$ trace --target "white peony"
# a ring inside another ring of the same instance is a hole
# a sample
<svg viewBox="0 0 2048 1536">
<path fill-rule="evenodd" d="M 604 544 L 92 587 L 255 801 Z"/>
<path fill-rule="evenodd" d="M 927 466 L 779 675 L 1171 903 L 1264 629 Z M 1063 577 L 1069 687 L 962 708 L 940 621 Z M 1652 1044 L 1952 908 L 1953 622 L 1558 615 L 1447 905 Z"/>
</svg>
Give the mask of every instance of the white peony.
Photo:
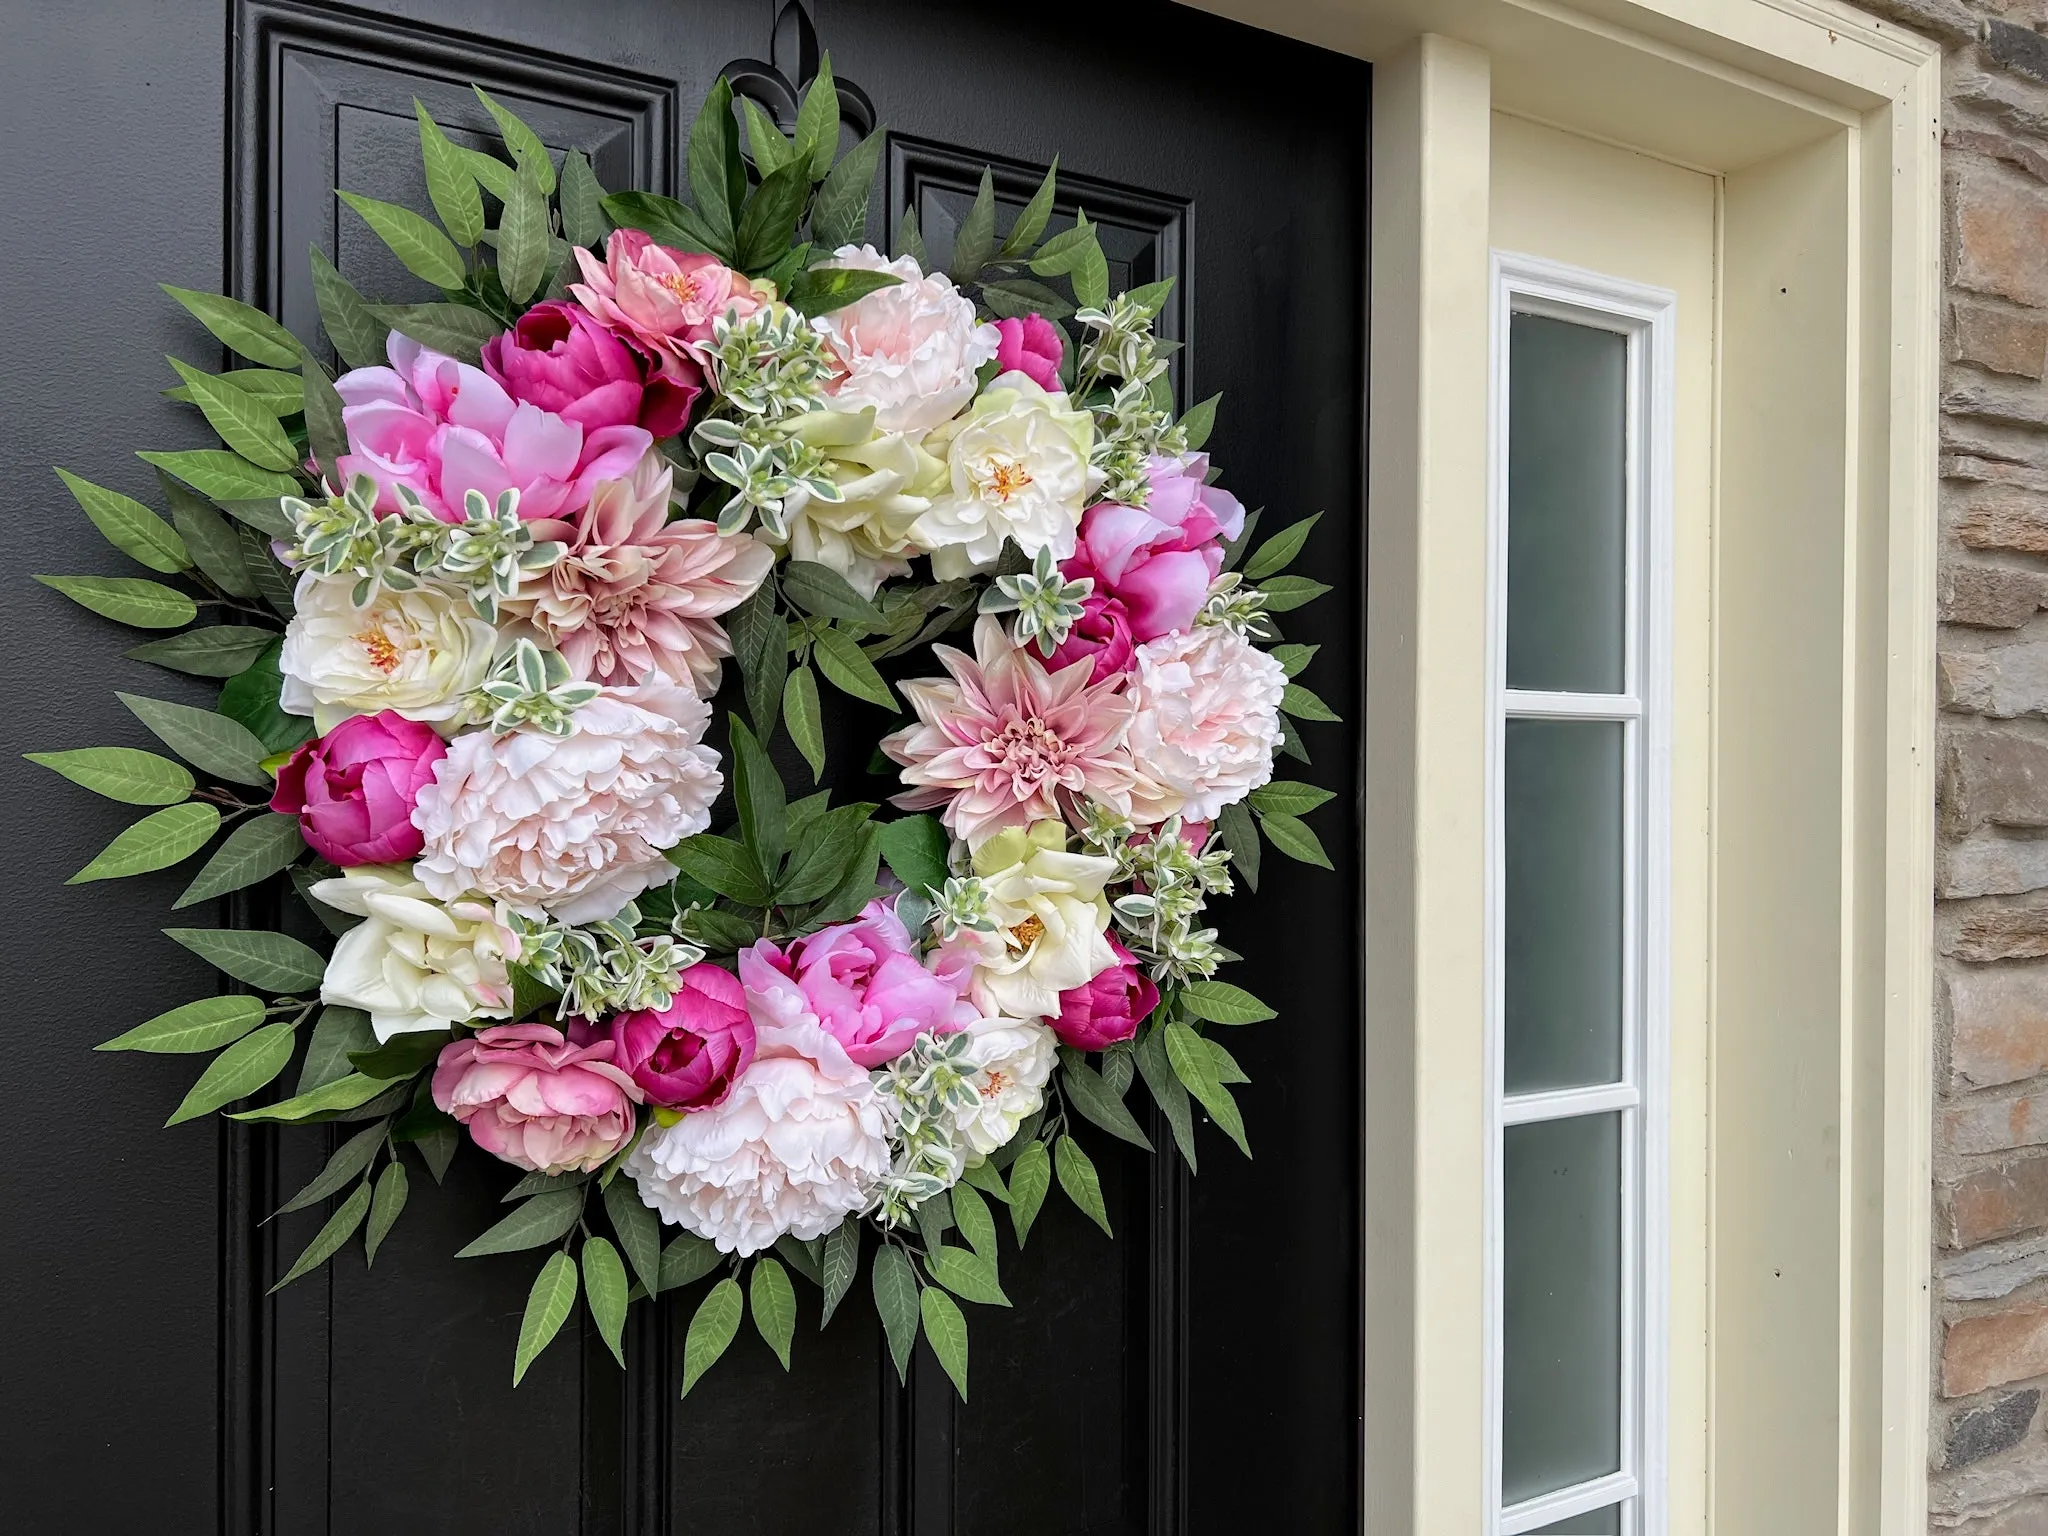
<svg viewBox="0 0 2048 1536">
<path fill-rule="evenodd" d="M 965 928 L 943 945 L 935 970 L 972 966 L 969 996 L 985 1014 L 1028 1020 L 1055 1017 L 1060 1011 L 1059 993 L 1082 985 L 1118 960 L 1105 935 L 1111 912 L 1102 888 L 1115 871 L 1113 859 L 1065 851 L 1066 831 L 1061 822 L 1041 821 L 1028 829 L 1006 828 L 974 851 L 973 866 L 988 896 L 986 912 L 996 925 L 994 933 Z"/>
<path fill-rule="evenodd" d="M 1088 411 L 1073 408 L 1064 392 L 1048 392 L 1025 374 L 1013 371 L 995 377 L 966 414 L 930 435 L 926 446 L 946 459 L 949 480 L 911 531 L 914 543 L 933 554 L 933 573 L 942 581 L 994 566 L 1006 538 L 1013 538 L 1028 557 L 1049 548 L 1057 560 L 1072 555 L 1082 510 L 1099 477 L 1089 464 L 1094 425 Z"/>
<path fill-rule="evenodd" d="M 322 980 L 322 1002 L 366 1010 L 380 1043 L 400 1033 L 445 1030 L 455 1023 L 511 1016 L 513 996 L 508 966 L 520 956 L 520 942 L 501 909 L 477 899 L 438 903 L 405 866 L 365 864 L 313 884 L 311 894 L 327 906 L 365 919 L 339 938 Z"/>
<path fill-rule="evenodd" d="M 870 245 L 841 247 L 824 267 L 890 273 L 902 280 L 813 320 L 847 372 L 831 389 L 839 409 L 876 408 L 876 428 L 883 433 L 928 431 L 955 415 L 974 396 L 977 370 L 996 356 L 1001 336 L 994 323 L 977 323 L 973 306 L 942 273 L 926 275 L 910 256 L 887 260 Z"/>
<path fill-rule="evenodd" d="M 474 890 L 532 918 L 546 914 L 571 924 L 607 919 L 646 889 L 673 877 L 664 851 L 708 826 L 710 806 L 723 785 L 717 753 L 700 742 L 711 707 L 693 693 L 657 679 L 636 687 L 608 688 L 573 713 L 571 734 L 561 738 L 525 727 L 499 736 L 483 730 L 457 737 L 418 798 L 413 820 L 426 839 L 416 872 L 433 894 L 449 900 Z"/>
<path fill-rule="evenodd" d="M 1037 1021 L 988 1016 L 969 1026 L 967 1059 L 974 1065 L 972 1082 L 979 1096 L 976 1104 L 955 1114 L 963 1149 L 984 1158 L 1009 1142 L 1023 1122 L 1043 1104 L 1043 1092 L 1056 1060 L 1057 1041 L 1051 1029 Z"/>
<path fill-rule="evenodd" d="M 648 1130 L 623 1165 L 646 1204 L 667 1220 L 743 1257 L 767 1248 L 786 1232 L 804 1241 L 830 1232 L 851 1212 L 862 1208 L 890 1167 L 891 1103 L 840 1043 L 818 1024 L 795 989 L 746 986 L 756 1029 L 756 1056 L 721 1103 Z M 767 964 L 749 952 L 739 957 L 743 982 L 750 966 Z"/>
<path fill-rule="evenodd" d="M 294 595 L 295 615 L 287 626 L 278 663 L 283 676 L 280 704 L 288 712 L 311 716 L 322 734 L 346 717 L 389 709 L 452 734 L 466 709 L 465 696 L 487 679 L 498 641 L 496 628 L 473 613 L 466 598 L 429 585 L 406 592 L 381 591 L 368 605 L 358 609 L 351 600 L 353 576 L 324 576 L 309 571 L 300 576 Z"/>
<path fill-rule="evenodd" d="M 872 597 L 883 581 L 909 573 L 908 556 L 917 552 L 908 537 L 919 516 L 931 506 L 930 495 L 945 483 L 946 465 L 921 448 L 914 433 L 876 433 L 872 406 L 856 411 L 814 411 L 788 420 L 783 427 L 791 437 L 819 450 L 825 457 L 824 474 L 835 482 L 843 499 L 828 504 L 800 491 L 784 500 L 789 529 L 787 547 L 793 558 L 828 565 L 866 597 Z"/>
<path fill-rule="evenodd" d="M 1127 694 L 1136 708 L 1123 745 L 1133 761 L 1132 816 L 1141 823 L 1157 823 L 1175 815 L 1206 822 L 1271 779 L 1274 754 L 1282 740 L 1278 709 L 1287 679 L 1280 663 L 1226 626 L 1200 626 L 1189 632 L 1162 636 L 1137 647 Z"/>
</svg>

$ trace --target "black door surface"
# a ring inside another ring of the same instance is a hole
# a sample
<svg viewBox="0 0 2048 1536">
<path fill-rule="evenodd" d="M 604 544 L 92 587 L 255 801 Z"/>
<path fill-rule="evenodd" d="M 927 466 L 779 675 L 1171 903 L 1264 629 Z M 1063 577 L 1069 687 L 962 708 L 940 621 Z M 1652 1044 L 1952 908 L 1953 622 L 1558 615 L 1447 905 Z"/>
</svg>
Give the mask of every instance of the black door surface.
<svg viewBox="0 0 2048 1536">
<path fill-rule="evenodd" d="M 0 165 L 6 366 L 0 377 L 0 476 L 9 513 L 6 805 L 8 1012 L 0 1138 L 6 1242 L 0 1273 L 0 1525 L 10 1530 L 364 1536 L 409 1532 L 974 1536 L 1355 1531 L 1359 1512 L 1360 927 L 1356 726 L 1309 726 L 1314 778 L 1340 793 L 1318 820 L 1337 872 L 1268 859 L 1265 889 L 1231 899 L 1223 933 L 1280 1019 L 1230 1040 L 1254 1081 L 1240 1092 L 1256 1162 L 1204 1127 L 1202 1173 L 1098 1140 L 1116 1242 L 1057 1200 L 1004 1274 L 1014 1311 L 975 1310 L 972 1401 L 961 1407 L 922 1345 L 908 1392 L 897 1388 L 872 1311 L 857 1296 L 821 1334 L 811 1293 L 789 1377 L 749 1332 L 689 1399 L 678 1400 L 682 1330 L 698 1289 L 633 1325 L 627 1375 L 591 1336 L 564 1338 L 513 1391 L 508 1362 L 532 1267 L 516 1258 L 453 1262 L 508 1181 L 467 1155 L 439 1190 L 425 1182 L 370 1272 L 357 1251 L 267 1301 L 264 1292 L 322 1219 L 318 1210 L 256 1224 L 321 1165 L 324 1134 L 246 1132 L 209 1120 L 157 1131 L 190 1075 L 176 1058 L 88 1055 L 89 1044 L 208 989 L 210 975 L 159 935 L 180 875 L 69 889 L 60 883 L 113 835 L 121 811 L 18 761 L 23 748 L 142 742 L 113 689 L 173 694 L 179 681 L 120 658 L 121 633 L 28 581 L 28 572 L 116 569 L 49 469 L 54 462 L 144 498 L 155 493 L 132 449 L 200 446 L 197 418 L 162 397 L 165 352 L 215 364 L 214 346 L 153 284 L 236 292 L 319 343 L 305 250 L 318 244 L 363 290 L 410 297 L 414 282 L 331 195 L 336 185 L 425 209 L 412 99 L 481 146 L 490 124 L 467 89 L 479 81 L 562 149 L 582 147 L 607 185 L 677 192 L 680 139 L 719 69 L 746 58 L 801 76 L 795 25 L 768 0 L 402 0 L 355 9 L 275 0 L 5 0 L 0 82 L 10 132 Z M 891 134 L 869 232 L 884 243 L 911 206 L 939 262 L 985 162 L 1013 214 L 1057 153 L 1063 214 L 1098 219 L 1117 288 L 1176 275 L 1162 329 L 1185 343 L 1174 379 L 1183 403 L 1226 392 L 1211 450 L 1228 486 L 1277 525 L 1326 509 L 1303 565 L 1338 589 L 1289 621 L 1290 637 L 1322 644 L 1312 682 L 1338 706 L 1359 699 L 1366 68 L 1155 0 L 969 5 L 917 0 L 820 0 L 817 33 Z"/>
</svg>

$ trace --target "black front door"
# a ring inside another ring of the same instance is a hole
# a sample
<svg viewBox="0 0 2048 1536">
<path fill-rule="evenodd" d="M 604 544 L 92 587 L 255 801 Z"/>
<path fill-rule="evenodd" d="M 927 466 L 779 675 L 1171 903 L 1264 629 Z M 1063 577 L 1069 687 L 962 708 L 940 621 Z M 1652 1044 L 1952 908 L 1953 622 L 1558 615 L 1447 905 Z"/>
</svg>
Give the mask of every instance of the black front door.
<svg viewBox="0 0 2048 1536">
<path fill-rule="evenodd" d="M 87 1056 L 89 1044 L 205 989 L 208 975 L 158 935 L 177 875 L 72 891 L 60 884 L 113 834 L 119 812 L 7 756 L 11 1111 L 0 1116 L 7 1258 L 0 1261 L 0 1480 L 10 1529 L 346 1536 L 415 1532 L 980 1536 L 1356 1530 L 1359 1517 L 1360 927 L 1356 726 L 1311 725 L 1312 777 L 1341 793 L 1319 820 L 1335 873 L 1268 858 L 1265 888 L 1230 900 L 1224 933 L 1280 1019 L 1230 1040 L 1253 1081 L 1239 1093 L 1256 1162 L 1204 1126 L 1198 1179 L 1178 1159 L 1095 1142 L 1117 1240 L 1055 1200 L 1004 1277 L 1015 1309 L 974 1313 L 972 1401 L 961 1406 L 922 1345 L 907 1392 L 898 1387 L 870 1307 L 850 1303 L 822 1334 L 808 1295 L 791 1376 L 749 1332 L 698 1390 L 679 1400 L 683 1330 L 698 1287 L 634 1326 L 626 1375 L 592 1335 L 556 1343 L 514 1392 L 508 1364 L 532 1266 L 516 1258 L 455 1263 L 451 1252 L 490 1221 L 506 1180 L 468 1156 L 440 1189 L 423 1186 L 370 1271 L 355 1252 L 267 1301 L 264 1293 L 321 1220 L 319 1209 L 256 1225 L 324 1159 L 322 1135 L 158 1125 L 186 1086 L 175 1058 Z M 738 59 L 802 79 L 801 29 L 765 0 L 384 0 L 361 9 L 279 0 L 122 0 L 74 9 L 14 0 L 0 72 L 13 130 L 0 170 L 10 363 L 0 390 L 0 455 L 20 573 L 9 588 L 15 664 L 0 671 L 20 745 L 138 739 L 112 695 L 145 672 L 119 656 L 115 630 L 27 581 L 26 572 L 96 570 L 105 553 L 47 468 L 53 461 L 143 497 L 151 484 L 130 449 L 198 446 L 198 424 L 160 398 L 163 352 L 213 360 L 208 341 L 153 288 L 157 281 L 236 293 L 319 337 L 305 254 L 315 244 L 365 291 L 409 298 L 415 285 L 359 221 L 337 218 L 336 186 L 425 209 L 412 100 L 483 145 L 491 126 L 467 88 L 478 81 L 561 149 L 583 148 L 608 186 L 676 192 L 682 136 L 715 74 Z M 1062 215 L 1097 219 L 1116 288 L 1178 277 L 1161 329 L 1185 343 L 1174 376 L 1183 403 L 1226 393 L 1211 451 L 1230 488 L 1277 526 L 1325 509 L 1303 565 L 1338 590 L 1290 621 L 1290 637 L 1321 644 L 1314 685 L 1338 706 L 1360 698 L 1366 68 L 1154 0 L 1010 6 L 828 0 L 814 8 L 821 40 L 891 133 L 869 232 L 886 245 L 911 207 L 938 264 L 986 163 L 1012 216 L 1057 154 Z"/>
</svg>

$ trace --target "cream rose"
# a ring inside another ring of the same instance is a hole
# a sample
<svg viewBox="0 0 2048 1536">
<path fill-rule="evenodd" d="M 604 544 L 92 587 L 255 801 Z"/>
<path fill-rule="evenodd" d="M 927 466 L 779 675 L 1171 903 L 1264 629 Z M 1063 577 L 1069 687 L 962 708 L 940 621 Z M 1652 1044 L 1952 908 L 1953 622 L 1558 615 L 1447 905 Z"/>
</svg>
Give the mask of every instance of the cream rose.
<svg viewBox="0 0 2048 1536">
<path fill-rule="evenodd" d="M 1010 372 L 995 377 L 966 414 L 930 435 L 925 446 L 945 457 L 949 480 L 911 532 L 916 545 L 933 553 L 933 573 L 944 581 L 993 566 L 1006 538 L 1014 538 L 1027 556 L 1049 548 L 1057 560 L 1071 557 L 1085 500 L 1098 480 L 1088 461 L 1094 428 L 1088 411 L 1072 408 L 1065 393 L 1047 391 L 1022 372 Z"/>
<path fill-rule="evenodd" d="M 997 355 L 1001 334 L 994 323 L 977 323 L 972 305 L 943 274 L 925 274 L 912 257 L 884 258 L 871 245 L 841 247 L 826 267 L 889 273 L 902 280 L 812 321 L 844 366 L 845 376 L 830 387 L 840 409 L 876 408 L 876 428 L 885 433 L 928 431 L 955 415 L 974 396 L 977 370 Z"/>
<path fill-rule="evenodd" d="M 785 426 L 790 435 L 827 455 L 826 473 L 837 486 L 843 499 L 836 503 L 820 502 L 800 490 L 785 501 L 789 530 L 786 548 L 794 558 L 824 564 L 841 574 L 865 596 L 872 597 L 883 581 L 909 573 L 908 555 L 916 553 L 909 533 L 945 482 L 947 468 L 909 433 L 876 433 L 873 407 L 852 411 L 816 411 L 795 418 Z"/>
<path fill-rule="evenodd" d="M 979 1161 L 1008 1143 L 1023 1122 L 1043 1104 L 1043 1092 L 1056 1060 L 1057 1041 L 1051 1029 L 1037 1021 L 988 1016 L 968 1027 L 967 1059 L 974 1069 L 970 1080 L 978 1095 L 975 1104 L 955 1111 L 961 1148 L 969 1161 Z"/>
<path fill-rule="evenodd" d="M 1028 829 L 1009 828 L 988 839 L 973 854 L 973 867 L 988 894 L 987 913 L 997 926 L 994 932 L 964 929 L 943 945 L 934 969 L 942 972 L 961 965 L 971 966 L 970 998 L 986 1014 L 1027 1021 L 1053 1017 L 1060 1012 L 1059 993 L 1084 984 L 1118 959 L 1105 936 L 1111 913 L 1102 889 L 1116 869 L 1112 859 L 1066 851 L 1066 830 L 1060 822 L 1042 821 Z"/>
<path fill-rule="evenodd" d="M 428 585 L 405 592 L 382 591 L 361 609 L 352 603 L 353 576 L 322 576 L 310 571 L 301 576 L 294 593 L 295 615 L 287 626 L 278 663 L 283 674 L 280 704 L 288 712 L 311 716 L 323 734 L 345 717 L 391 709 L 410 719 L 431 723 L 446 736 L 458 727 L 466 707 L 465 696 L 487 678 L 499 638 L 495 627 L 475 614 L 465 597 Z"/>
<path fill-rule="evenodd" d="M 413 819 L 426 841 L 415 870 L 429 890 L 446 900 L 474 890 L 527 916 L 547 914 L 570 924 L 607 919 L 639 893 L 672 877 L 664 851 L 709 825 L 709 808 L 723 784 L 716 751 L 700 743 L 711 706 L 688 690 L 657 682 L 629 688 L 608 688 L 573 713 L 570 734 L 559 738 L 525 727 L 499 736 L 482 730 L 457 737 L 435 769 L 435 782 L 421 789 Z"/>
<path fill-rule="evenodd" d="M 1131 805 L 1134 820 L 1154 824 L 1174 815 L 1207 822 L 1270 779 L 1274 755 L 1282 739 L 1278 707 L 1288 679 L 1280 663 L 1226 626 L 1200 626 L 1189 632 L 1163 636 L 1137 647 L 1127 694 L 1136 708 L 1123 745 L 1132 763 Z"/>
<path fill-rule="evenodd" d="M 514 996 L 508 966 L 521 955 L 520 941 L 502 908 L 481 899 L 438 902 L 404 865 L 360 865 L 311 886 L 312 895 L 328 907 L 365 919 L 340 937 L 326 969 L 321 988 L 322 1002 L 366 1010 L 380 1043 L 400 1033 L 447 1030 L 452 1024 L 510 1016 Z"/>
</svg>

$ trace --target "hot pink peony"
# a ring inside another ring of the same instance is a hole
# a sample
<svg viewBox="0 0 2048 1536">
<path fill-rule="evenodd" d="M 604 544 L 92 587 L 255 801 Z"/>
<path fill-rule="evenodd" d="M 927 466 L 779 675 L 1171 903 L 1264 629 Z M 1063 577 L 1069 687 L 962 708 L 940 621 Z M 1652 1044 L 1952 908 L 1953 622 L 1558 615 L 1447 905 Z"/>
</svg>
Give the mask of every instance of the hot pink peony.
<svg viewBox="0 0 2048 1536">
<path fill-rule="evenodd" d="M 581 247 L 575 251 L 585 282 L 570 285 L 569 291 L 601 324 L 660 360 L 662 375 L 680 385 L 698 377 L 699 345 L 710 338 L 713 320 L 729 311 L 744 318 L 773 296 L 712 256 L 675 250 L 658 244 L 642 231 L 622 228 L 609 235 L 603 262 Z"/>
<path fill-rule="evenodd" d="M 611 1019 L 610 1034 L 618 1049 L 614 1061 L 631 1076 L 649 1103 L 665 1108 L 694 1111 L 719 1105 L 756 1055 L 756 1033 L 741 983 L 733 973 L 707 961 L 681 971 L 681 986 L 668 1009 L 623 1013 Z"/>
<path fill-rule="evenodd" d="M 1098 972 L 1087 984 L 1060 993 L 1060 1013 L 1048 1022 L 1062 1044 L 1081 1051 L 1098 1051 L 1135 1035 L 1138 1027 L 1157 1005 L 1159 998 L 1157 988 L 1138 966 L 1134 955 L 1112 935 L 1107 939 L 1117 958 L 1117 963 Z"/>
<path fill-rule="evenodd" d="M 702 374 L 691 363 L 680 381 L 657 371 L 660 364 L 614 334 L 584 309 L 558 300 L 533 305 L 510 331 L 493 338 L 482 346 L 481 365 L 515 400 L 530 403 L 587 429 L 636 424 L 658 439 L 680 433 L 703 386 Z"/>
<path fill-rule="evenodd" d="M 1131 715 L 1120 676 L 1091 683 L 1090 664 L 1078 662 L 1050 675 L 1030 651 L 1013 646 L 995 618 L 986 615 L 976 623 L 974 657 L 942 645 L 933 648 L 951 680 L 927 679 L 900 684 L 920 720 L 882 740 L 882 751 L 904 767 L 902 779 L 911 788 L 892 802 L 908 810 L 945 806 L 942 818 L 950 831 L 974 848 L 1002 829 L 1063 817 L 1066 804 L 1089 797 L 1128 810 L 1129 759 L 1119 750 Z"/>
<path fill-rule="evenodd" d="M 339 867 L 403 862 L 422 851 L 423 835 L 410 820 L 420 789 L 433 781 L 435 763 L 447 755 L 446 744 L 433 728 L 386 709 L 377 714 L 346 717 L 324 736 L 300 745 L 279 769 L 271 809 L 298 816 L 305 843 Z"/>
<path fill-rule="evenodd" d="M 617 1048 L 609 1037 L 575 1045 L 553 1026 L 529 1023 L 494 1026 L 442 1048 L 430 1087 L 435 1105 L 464 1124 L 479 1147 L 514 1166 L 548 1174 L 595 1170 L 632 1139 L 641 1092 L 612 1059 Z"/>
<path fill-rule="evenodd" d="M 1130 670 L 1134 649 L 1128 614 L 1119 599 L 1094 592 L 1083 600 L 1083 614 L 1047 661 L 1047 667 L 1055 672 L 1084 658 L 1092 658 L 1092 679 L 1098 681 Z"/>
<path fill-rule="evenodd" d="M 936 976 L 920 962 L 911 935 L 889 903 L 871 901 L 856 921 L 831 926 L 794 941 L 785 952 L 765 939 L 740 956 L 741 975 L 750 991 L 787 1000 L 792 990 L 858 1066 L 880 1067 L 904 1052 L 920 1033 L 950 1033 L 966 1027 L 980 1016 L 964 998 L 966 975 Z"/>
<path fill-rule="evenodd" d="M 583 508 L 598 482 L 627 474 L 652 445 L 650 433 L 634 425 L 609 425 L 590 430 L 529 402 L 517 401 L 487 373 L 430 350 L 394 331 L 387 342 L 392 367 L 357 368 L 337 380 L 350 451 L 337 462 L 342 478 L 365 473 L 379 484 L 378 511 L 398 511 L 397 487 L 408 486 L 433 513 L 448 522 L 462 521 L 465 492 L 475 488 L 491 501 L 506 488 L 518 490 L 523 518 L 568 517 Z"/>
<path fill-rule="evenodd" d="M 1038 313 L 1019 318 L 1005 318 L 995 322 L 1001 337 L 996 357 L 1000 373 L 1020 371 L 1049 392 L 1060 389 L 1059 372 L 1064 350 L 1063 339 L 1058 329 Z"/>
<path fill-rule="evenodd" d="M 672 471 L 658 455 L 648 455 L 626 479 L 603 482 L 573 520 L 541 520 L 533 528 L 535 539 L 562 541 L 568 548 L 566 556 L 526 586 L 510 610 L 528 619 L 562 654 L 580 679 L 619 684 L 638 683 L 657 673 L 707 696 L 718 688 L 722 659 L 732 653 L 727 634 L 715 620 L 752 596 L 773 565 L 774 551 L 747 533 L 719 535 L 715 523 L 701 519 L 668 520 Z"/>
<path fill-rule="evenodd" d="M 1198 453 L 1178 459 L 1153 458 L 1147 466 L 1151 489 L 1144 509 L 1102 502 L 1083 513 L 1076 552 L 1061 568 L 1069 578 L 1093 577 L 1098 595 L 1116 598 L 1125 608 L 1132 636 L 1141 642 L 1190 628 L 1222 563 L 1221 540 L 1238 538 L 1245 519 L 1243 506 L 1229 494 L 1202 482 L 1209 469 L 1207 455 Z"/>
</svg>

